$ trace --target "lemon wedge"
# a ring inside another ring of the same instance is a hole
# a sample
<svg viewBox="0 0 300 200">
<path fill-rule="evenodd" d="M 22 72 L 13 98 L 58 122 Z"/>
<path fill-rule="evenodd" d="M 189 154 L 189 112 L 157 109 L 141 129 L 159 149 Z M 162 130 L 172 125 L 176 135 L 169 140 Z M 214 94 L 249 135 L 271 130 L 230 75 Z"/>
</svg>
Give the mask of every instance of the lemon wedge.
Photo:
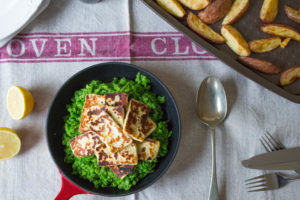
<svg viewBox="0 0 300 200">
<path fill-rule="evenodd" d="M 4 127 L 0 127 L 0 161 L 6 160 L 11 158 L 18 154 L 19 150 L 20 152 L 21 145 L 21 141 L 19 137 L 16 132 L 11 129 Z"/>
<path fill-rule="evenodd" d="M 34 99 L 31 93 L 26 89 L 22 87 L 18 86 L 13 86 L 9 88 L 7 95 L 7 108 L 10 115 L 13 119 L 18 120 L 19 120 L 27 116 L 32 111 L 35 101 L 34 103 Z"/>
</svg>

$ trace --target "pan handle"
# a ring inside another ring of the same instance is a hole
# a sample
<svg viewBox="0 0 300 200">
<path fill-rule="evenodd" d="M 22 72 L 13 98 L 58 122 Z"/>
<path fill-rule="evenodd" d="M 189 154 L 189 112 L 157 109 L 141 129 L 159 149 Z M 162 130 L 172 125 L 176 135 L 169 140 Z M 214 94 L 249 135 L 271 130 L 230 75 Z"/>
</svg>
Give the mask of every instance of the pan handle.
<svg viewBox="0 0 300 200">
<path fill-rule="evenodd" d="M 61 178 L 62 184 L 60 191 L 56 197 L 55 200 L 68 200 L 73 196 L 79 194 L 92 194 L 81 189 L 72 183 L 61 174 Z"/>
</svg>

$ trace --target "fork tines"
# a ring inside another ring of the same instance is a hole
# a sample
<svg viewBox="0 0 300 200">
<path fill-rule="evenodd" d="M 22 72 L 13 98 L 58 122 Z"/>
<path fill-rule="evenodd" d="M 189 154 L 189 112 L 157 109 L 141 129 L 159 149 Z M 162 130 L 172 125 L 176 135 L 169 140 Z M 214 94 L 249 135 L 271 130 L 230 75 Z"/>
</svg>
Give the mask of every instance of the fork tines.
<svg viewBox="0 0 300 200">
<path fill-rule="evenodd" d="M 279 141 L 274 138 L 267 130 L 266 133 L 266 134 L 259 139 L 266 151 L 269 152 L 283 149 L 285 148 L 283 144 Z"/>
<path fill-rule="evenodd" d="M 266 177 L 265 175 L 263 175 L 255 177 L 245 180 L 245 183 L 247 187 L 246 188 L 248 191 L 249 192 L 263 191 L 267 190 Z"/>
</svg>

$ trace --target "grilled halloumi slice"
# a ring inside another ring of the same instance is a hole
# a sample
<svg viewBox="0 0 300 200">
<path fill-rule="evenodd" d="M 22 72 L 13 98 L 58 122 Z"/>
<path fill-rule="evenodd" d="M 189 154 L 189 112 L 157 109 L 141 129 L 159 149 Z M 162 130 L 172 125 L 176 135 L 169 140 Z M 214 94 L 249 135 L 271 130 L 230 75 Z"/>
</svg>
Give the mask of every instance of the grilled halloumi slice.
<svg viewBox="0 0 300 200">
<path fill-rule="evenodd" d="M 90 107 L 91 106 L 100 105 L 119 106 L 123 106 L 125 110 L 126 108 L 127 110 L 128 102 L 128 94 L 124 93 L 114 93 L 110 94 L 101 95 L 91 94 L 87 94 L 85 98 L 86 98 L 84 106 Z"/>
<path fill-rule="evenodd" d="M 97 115 L 101 113 L 103 111 L 107 112 L 122 128 L 124 123 L 125 112 L 124 108 L 121 106 L 115 106 L 97 105 L 93 105 L 95 106 L 85 107 L 84 106 L 81 116 L 81 122 L 79 128 L 79 132 L 84 133 L 88 131 L 90 131 L 90 126 L 89 122 L 93 116 L 93 115 Z"/>
<path fill-rule="evenodd" d="M 145 138 L 153 132 L 156 128 L 156 124 L 149 118 L 150 108 L 146 105 L 141 102 L 131 99 L 129 103 L 128 110 L 126 115 L 124 124 L 123 129 L 125 133 L 126 133 L 135 140 L 140 141 L 138 142 L 143 142 Z"/>
<path fill-rule="evenodd" d="M 97 105 L 103 105 L 107 104 L 105 102 L 105 96 L 103 95 L 104 96 L 93 94 L 87 94 L 85 97 L 85 102 L 83 107 L 89 107 Z"/>
<path fill-rule="evenodd" d="M 95 132 L 96 134 L 100 136 L 101 141 L 108 147 L 108 149 L 111 153 L 115 153 L 121 150 L 125 147 L 132 143 L 132 139 L 125 133 L 124 133 L 122 129 L 113 119 L 107 112 L 103 111 L 99 113 L 92 114 L 89 121 L 87 121 L 87 125 L 89 126 L 91 131 Z"/>
<path fill-rule="evenodd" d="M 139 160 L 146 160 L 151 162 L 152 161 L 156 158 L 159 151 L 160 145 L 160 141 L 159 141 L 152 139 L 147 138 L 147 139 L 143 140 L 145 141 L 141 143 L 138 142 L 136 143 L 137 145 L 138 156 Z"/>
<path fill-rule="evenodd" d="M 95 149 L 104 143 L 102 143 L 99 136 L 96 133 L 90 132 L 77 136 L 70 140 L 70 143 L 71 149 L 75 156 L 79 157 L 83 157 L 95 155 Z M 121 180 L 129 174 L 133 172 L 133 169 L 134 165 L 116 165 L 114 166 L 109 166 L 109 167 Z M 111 154 L 110 151 L 109 154 Z"/>
<path fill-rule="evenodd" d="M 92 132 L 90 132 L 77 136 L 70 140 L 70 143 L 71 149 L 74 155 L 78 157 L 83 157 L 90 156 L 94 155 L 96 146 L 101 144 L 102 143 L 99 136 Z"/>
<path fill-rule="evenodd" d="M 110 170 L 114 172 L 120 179 L 123 179 L 125 177 L 129 174 L 133 173 L 133 169 L 134 165 L 120 165 L 118 166 L 109 166 Z"/>
<path fill-rule="evenodd" d="M 113 117 L 116 122 L 121 126 L 123 126 L 125 113 L 125 109 L 127 109 L 128 103 L 128 95 L 125 93 L 117 93 L 113 94 L 107 94 L 102 96 L 94 94 L 87 94 L 85 97 L 85 102 L 82 111 L 81 119 L 81 123 L 79 128 L 79 132 L 84 133 L 88 131 L 89 131 L 89 127 L 87 127 L 85 122 L 89 120 L 88 116 L 87 116 L 89 111 L 90 113 L 92 105 L 93 106 L 98 106 L 102 105 L 101 109 L 104 110 Z"/>
<path fill-rule="evenodd" d="M 113 93 L 111 94 L 105 94 L 105 99 L 106 105 L 113 106 L 123 106 L 124 109 L 127 110 L 128 104 L 128 94 L 124 93 Z"/>
<path fill-rule="evenodd" d="M 102 144 L 96 147 L 95 153 L 97 157 L 99 166 L 106 166 L 125 165 L 137 165 L 138 161 L 137 149 L 136 144 L 132 143 L 121 150 L 119 152 L 113 153 L 110 152 L 107 147 L 103 142 Z"/>
</svg>

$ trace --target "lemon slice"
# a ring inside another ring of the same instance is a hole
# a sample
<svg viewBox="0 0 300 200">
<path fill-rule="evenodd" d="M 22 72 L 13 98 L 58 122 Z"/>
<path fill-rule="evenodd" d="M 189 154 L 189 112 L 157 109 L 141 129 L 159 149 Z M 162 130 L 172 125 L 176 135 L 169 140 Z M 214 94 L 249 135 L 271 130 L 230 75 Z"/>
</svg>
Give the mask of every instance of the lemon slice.
<svg viewBox="0 0 300 200">
<path fill-rule="evenodd" d="M 21 141 L 19 137 L 16 132 L 11 129 L 4 127 L 0 127 L 0 161 L 6 160 L 11 158 L 15 156 L 20 150 L 21 145 Z"/>
<path fill-rule="evenodd" d="M 32 111 L 34 104 L 34 100 L 32 94 L 26 89 L 22 87 L 18 86 L 11 86 L 13 87 L 9 88 L 7 95 L 7 107 L 10 115 L 13 119 L 18 120 L 19 120 L 27 116 Z"/>
</svg>

